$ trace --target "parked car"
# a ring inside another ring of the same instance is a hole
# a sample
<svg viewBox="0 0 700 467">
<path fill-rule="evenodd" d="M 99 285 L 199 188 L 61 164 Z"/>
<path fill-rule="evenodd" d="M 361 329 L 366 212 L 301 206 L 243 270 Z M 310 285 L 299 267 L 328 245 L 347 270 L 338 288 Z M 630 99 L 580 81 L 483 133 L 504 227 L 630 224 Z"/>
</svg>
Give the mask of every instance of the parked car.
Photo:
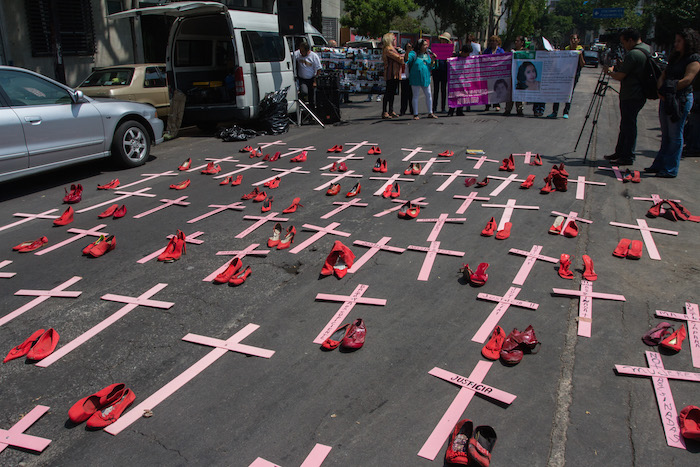
<svg viewBox="0 0 700 467">
<path fill-rule="evenodd" d="M 76 89 L 83 91 L 85 95 L 92 97 L 107 97 L 149 104 L 156 108 L 159 117 L 167 117 L 170 105 L 165 68 L 165 64 L 135 64 L 104 67 L 92 72 Z"/>
<path fill-rule="evenodd" d="M 595 67 L 596 69 L 599 65 L 599 53 L 596 51 L 589 50 L 585 50 L 584 52 L 583 50 L 583 56 L 585 63 L 586 66 L 591 65 Z"/>
<path fill-rule="evenodd" d="M 77 91 L 37 73 L 17 67 L 0 66 L 0 163 L 0 182 L 85 161 L 112 156 L 124 166 L 133 167 L 144 164 L 149 154 L 152 145 L 163 141 L 163 121 L 156 117 L 156 109 L 151 105 L 107 99 L 95 99 L 84 96 L 83 91 Z"/>
</svg>

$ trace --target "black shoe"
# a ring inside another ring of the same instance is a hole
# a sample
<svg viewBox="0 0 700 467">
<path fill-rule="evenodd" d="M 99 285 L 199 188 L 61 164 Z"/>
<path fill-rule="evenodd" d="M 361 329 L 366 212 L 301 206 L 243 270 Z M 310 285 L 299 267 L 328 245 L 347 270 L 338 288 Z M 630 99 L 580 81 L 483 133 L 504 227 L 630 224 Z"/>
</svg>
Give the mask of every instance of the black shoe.
<svg viewBox="0 0 700 467">
<path fill-rule="evenodd" d="M 621 159 L 610 160 L 609 163 L 610 163 L 617 166 L 626 166 L 633 165 L 634 163 L 634 159 L 624 158 L 619 158 Z"/>
<path fill-rule="evenodd" d="M 451 116 L 450 117 L 454 115 L 454 109 L 452 108 L 450 108 L 447 114 L 447 116 Z"/>
<path fill-rule="evenodd" d="M 660 171 L 654 176 L 662 178 L 675 178 L 677 177 L 666 172 L 662 172 Z"/>
<path fill-rule="evenodd" d="M 643 169 L 645 173 L 657 173 L 661 170 L 652 167 L 648 167 Z"/>
<path fill-rule="evenodd" d="M 619 158 L 620 158 L 620 156 L 614 153 L 612 154 L 603 156 L 605 160 L 615 160 Z"/>
<path fill-rule="evenodd" d="M 464 112 L 460 109 L 458 111 L 457 109 L 456 115 L 459 116 L 464 116 Z"/>
</svg>

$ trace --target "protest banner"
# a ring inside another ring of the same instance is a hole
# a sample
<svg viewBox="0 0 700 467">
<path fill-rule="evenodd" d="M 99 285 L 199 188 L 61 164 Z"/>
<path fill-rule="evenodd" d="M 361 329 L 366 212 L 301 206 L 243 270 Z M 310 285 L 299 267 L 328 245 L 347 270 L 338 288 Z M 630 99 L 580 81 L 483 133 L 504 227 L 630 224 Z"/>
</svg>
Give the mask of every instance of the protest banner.
<svg viewBox="0 0 700 467">
<path fill-rule="evenodd" d="M 513 101 L 548 103 L 553 102 L 570 102 L 574 79 L 577 69 L 579 51 L 560 50 L 562 51 L 520 51 L 514 53 L 512 69 Z"/>
<path fill-rule="evenodd" d="M 473 105 L 494 104 L 511 101 L 511 77 L 512 53 L 505 54 L 490 54 L 463 58 L 461 57 L 448 59 L 448 104 L 450 108 Z"/>
<path fill-rule="evenodd" d="M 438 60 L 446 60 L 454 56 L 454 50 L 455 46 L 451 43 L 434 43 L 430 45 L 430 49 L 436 56 Z"/>
</svg>

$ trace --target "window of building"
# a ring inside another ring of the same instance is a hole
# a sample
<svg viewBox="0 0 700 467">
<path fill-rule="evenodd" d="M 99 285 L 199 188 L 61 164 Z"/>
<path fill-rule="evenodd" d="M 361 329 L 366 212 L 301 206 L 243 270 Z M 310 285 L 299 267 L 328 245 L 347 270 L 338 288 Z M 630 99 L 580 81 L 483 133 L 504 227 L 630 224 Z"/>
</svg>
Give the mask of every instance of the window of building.
<svg viewBox="0 0 700 467">
<path fill-rule="evenodd" d="M 59 2 L 54 2 L 50 0 L 25 0 L 25 5 L 32 55 L 36 57 L 45 56 L 52 56 L 54 52 L 54 43 L 60 47 L 63 56 L 89 56 L 95 54 L 95 38 L 91 4 L 89 0 L 63 0 Z"/>
</svg>

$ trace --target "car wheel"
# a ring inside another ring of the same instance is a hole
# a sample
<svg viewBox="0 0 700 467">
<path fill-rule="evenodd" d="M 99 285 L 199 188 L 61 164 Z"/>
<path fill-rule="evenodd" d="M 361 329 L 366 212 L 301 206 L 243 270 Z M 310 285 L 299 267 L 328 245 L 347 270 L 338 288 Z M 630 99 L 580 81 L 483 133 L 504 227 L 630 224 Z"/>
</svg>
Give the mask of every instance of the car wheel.
<svg viewBox="0 0 700 467">
<path fill-rule="evenodd" d="M 144 164 L 150 152 L 151 141 L 148 132 L 141 123 L 133 120 L 129 120 L 124 122 L 117 128 L 112 145 L 112 155 L 123 165 L 127 167 L 135 167 Z"/>
</svg>

